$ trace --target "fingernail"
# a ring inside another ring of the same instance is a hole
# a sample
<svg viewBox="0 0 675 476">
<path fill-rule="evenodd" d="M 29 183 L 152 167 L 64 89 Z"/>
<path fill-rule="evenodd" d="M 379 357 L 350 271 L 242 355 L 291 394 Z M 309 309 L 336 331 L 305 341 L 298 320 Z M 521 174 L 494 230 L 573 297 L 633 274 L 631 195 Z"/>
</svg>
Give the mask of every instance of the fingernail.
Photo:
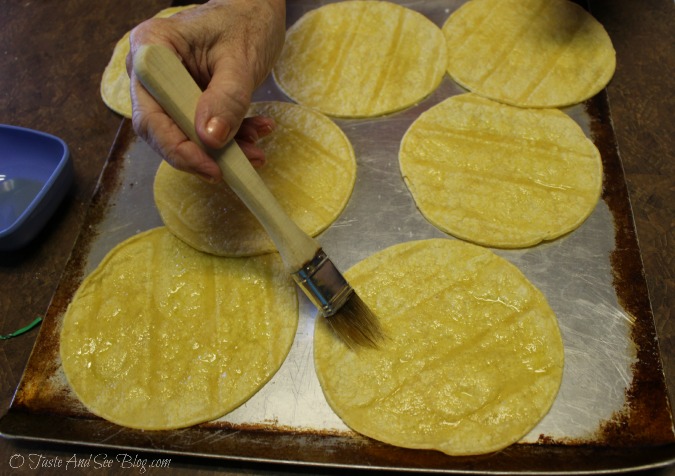
<svg viewBox="0 0 675 476">
<path fill-rule="evenodd" d="M 252 159 L 249 160 L 254 168 L 259 168 L 263 167 L 266 163 L 266 160 L 263 158 L 254 158 Z"/>
<path fill-rule="evenodd" d="M 213 117 L 207 122 L 206 129 L 207 134 L 213 138 L 217 143 L 223 144 L 227 141 L 228 129 L 224 121 L 217 117 Z"/>
<path fill-rule="evenodd" d="M 259 138 L 260 137 L 256 134 L 251 133 L 244 136 L 242 139 L 245 141 L 253 144 L 257 142 Z"/>
<path fill-rule="evenodd" d="M 265 124 L 264 126 L 263 124 L 262 130 L 263 134 L 267 135 L 273 132 L 275 128 L 273 125 L 269 124 Z"/>
<path fill-rule="evenodd" d="M 274 131 L 276 127 L 276 123 L 273 118 L 267 118 L 265 122 L 262 125 L 261 129 L 264 133 L 268 134 Z"/>
</svg>

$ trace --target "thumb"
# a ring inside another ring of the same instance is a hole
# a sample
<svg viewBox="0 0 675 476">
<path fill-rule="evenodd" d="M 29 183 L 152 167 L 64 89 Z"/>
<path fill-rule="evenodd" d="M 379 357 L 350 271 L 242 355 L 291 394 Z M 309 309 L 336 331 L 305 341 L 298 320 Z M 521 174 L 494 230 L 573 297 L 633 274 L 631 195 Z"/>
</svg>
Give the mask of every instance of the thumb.
<svg viewBox="0 0 675 476">
<path fill-rule="evenodd" d="M 206 146 L 212 148 L 221 148 L 232 139 L 239 128 L 249 108 L 254 87 L 254 83 L 239 69 L 230 61 L 222 61 L 215 70 L 209 84 L 200 97 L 197 106 L 195 121 L 197 134 Z"/>
</svg>

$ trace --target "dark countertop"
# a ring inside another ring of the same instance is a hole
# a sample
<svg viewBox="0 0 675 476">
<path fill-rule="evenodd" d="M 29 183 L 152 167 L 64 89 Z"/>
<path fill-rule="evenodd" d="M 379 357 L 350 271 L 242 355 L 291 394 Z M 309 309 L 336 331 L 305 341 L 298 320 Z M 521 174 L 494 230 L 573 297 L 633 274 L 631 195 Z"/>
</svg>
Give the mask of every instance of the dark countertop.
<svg viewBox="0 0 675 476">
<path fill-rule="evenodd" d="M 63 138 L 70 147 L 76 175 L 74 186 L 41 235 L 24 250 L 14 253 L 0 253 L 0 334 L 7 334 L 45 314 L 82 224 L 99 176 L 122 120 L 103 104 L 99 95 L 100 76 L 118 39 L 135 24 L 170 4 L 169 0 L 100 0 L 94 3 L 83 0 L 31 2 L 27 0 L 5 1 L 0 2 L 0 122 L 44 131 Z M 592 11 L 609 32 L 617 52 L 617 71 L 607 90 L 616 137 L 629 191 L 671 401 L 675 400 L 675 321 L 670 317 L 675 303 L 675 252 L 673 245 L 675 222 L 675 104 L 672 79 L 675 75 L 675 4 L 670 0 L 633 1 L 629 0 L 600 0 L 592 2 Z M 21 337 L 0 342 L 0 416 L 7 412 L 38 332 L 33 331 Z M 75 453 L 89 455 L 86 448 L 61 447 L 45 444 L 27 444 L 0 439 L 0 474 L 20 474 L 9 465 L 12 455 L 30 453 L 68 458 Z M 188 469 L 204 474 L 219 469 L 235 474 L 269 473 L 303 473 L 301 469 L 264 466 L 229 465 L 227 469 L 213 462 L 173 459 L 170 469 L 155 470 L 163 475 Z M 675 474 L 673 467 L 651 472 L 655 474 Z"/>
</svg>

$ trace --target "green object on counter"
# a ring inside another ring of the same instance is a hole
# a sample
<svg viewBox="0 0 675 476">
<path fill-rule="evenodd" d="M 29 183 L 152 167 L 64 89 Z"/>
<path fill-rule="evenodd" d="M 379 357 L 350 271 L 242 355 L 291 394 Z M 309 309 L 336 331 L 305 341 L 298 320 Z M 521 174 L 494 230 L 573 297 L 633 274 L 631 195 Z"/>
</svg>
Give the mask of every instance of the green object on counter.
<svg viewBox="0 0 675 476">
<path fill-rule="evenodd" d="M 36 319 L 26 326 L 15 331 L 9 334 L 0 336 L 0 339 L 3 340 L 8 339 L 19 336 L 27 332 L 36 326 L 42 321 L 42 317 L 37 317 Z"/>
</svg>

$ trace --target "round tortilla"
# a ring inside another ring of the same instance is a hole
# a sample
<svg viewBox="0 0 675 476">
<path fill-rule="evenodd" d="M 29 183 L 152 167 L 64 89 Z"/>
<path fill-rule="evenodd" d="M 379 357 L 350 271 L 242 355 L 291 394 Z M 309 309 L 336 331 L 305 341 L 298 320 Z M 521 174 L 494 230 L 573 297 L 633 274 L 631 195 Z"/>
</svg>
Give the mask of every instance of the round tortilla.
<svg viewBox="0 0 675 476">
<path fill-rule="evenodd" d="M 567 0 L 474 0 L 467 2 L 450 16 L 443 27 L 448 53 L 448 72 L 455 81 L 473 92 L 498 101 L 522 107 L 560 107 L 579 103 L 593 96 L 605 87 L 614 74 L 616 64 L 615 53 L 610 37 L 601 24 L 579 5 Z"/>
<path fill-rule="evenodd" d="M 459 238 L 490 247 L 517 248 L 530 246 L 562 236 L 580 226 L 596 207 L 602 188 L 602 163 L 600 153 L 574 120 L 557 109 L 523 109 L 499 103 L 468 93 L 450 98 L 421 114 L 406 133 L 402 141 L 399 156 L 402 175 L 421 213 L 438 228 Z"/>
<path fill-rule="evenodd" d="M 126 68 L 126 58 L 130 50 L 129 36 L 131 32 L 127 32 L 117 43 L 114 48 L 110 59 L 103 73 L 100 86 L 100 92 L 103 102 L 111 109 L 124 117 L 131 118 L 132 114 L 132 105 L 130 93 L 130 80 Z M 162 10 L 155 15 L 156 18 L 167 18 L 177 13 L 196 6 L 195 4 L 186 6 L 170 7 Z"/>
<path fill-rule="evenodd" d="M 276 254 L 244 259 L 221 258 L 198 252 L 161 227 L 137 235 L 119 244 L 83 282 L 65 313 L 61 337 L 60 354 L 65 374 L 76 395 L 91 412 L 116 424 L 139 429 L 156 430 L 185 427 L 220 417 L 242 404 L 258 391 L 281 366 L 294 339 L 298 321 L 297 299 L 294 285 Z"/>
<path fill-rule="evenodd" d="M 494 452 L 520 440 L 546 415 L 555 399 L 561 382 L 564 358 L 563 345 L 556 317 L 543 296 L 516 267 L 487 249 L 457 240 L 433 239 L 395 245 L 369 257 L 352 268 L 345 275 L 361 297 L 378 316 L 388 339 L 377 349 L 363 348 L 353 351 L 335 336 L 325 319 L 317 319 L 314 340 L 314 356 L 317 375 L 329 405 L 351 429 L 374 439 L 401 447 L 438 450 L 450 455 L 470 455 Z"/>
<path fill-rule="evenodd" d="M 273 69 L 274 78 L 281 89 L 296 102 L 315 108 L 328 115 L 338 117 L 366 117 L 377 116 L 403 109 L 419 102 L 438 87 L 446 71 L 446 47 L 442 31 L 422 14 L 393 3 L 376 1 L 346 1 L 322 6 L 309 12 L 299 19 L 287 32 L 285 45 L 280 58 Z"/>
<path fill-rule="evenodd" d="M 275 131 L 257 142 L 266 154 L 266 164 L 257 170 L 262 179 L 283 208 L 301 229 L 311 236 L 316 236 L 336 220 L 345 207 L 352 193 L 356 176 L 356 161 L 351 143 L 339 127 L 325 116 L 311 109 L 286 102 L 264 102 L 252 104 L 250 115 L 262 115 L 273 118 L 277 125 Z M 155 201 L 164 224 L 177 236 L 192 246 L 202 251 L 223 256 L 248 256 L 276 251 L 275 246 L 262 226 L 230 188 L 222 184 L 213 185 L 162 162 L 157 172 L 154 184 Z"/>
</svg>

